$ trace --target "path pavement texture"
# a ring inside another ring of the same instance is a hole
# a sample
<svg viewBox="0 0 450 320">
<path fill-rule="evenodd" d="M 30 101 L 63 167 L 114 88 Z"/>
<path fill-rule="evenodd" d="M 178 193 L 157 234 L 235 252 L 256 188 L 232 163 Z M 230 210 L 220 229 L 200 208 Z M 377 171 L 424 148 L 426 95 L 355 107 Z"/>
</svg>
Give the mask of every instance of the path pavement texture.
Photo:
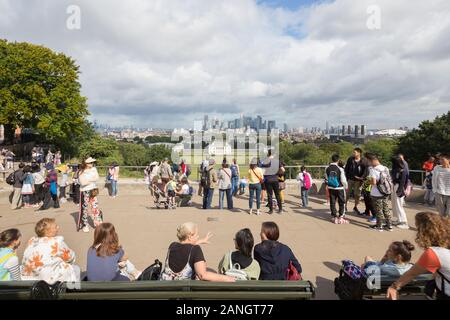
<svg viewBox="0 0 450 320">
<path fill-rule="evenodd" d="M 235 210 L 218 210 L 218 192 L 214 195 L 213 203 L 215 207 L 210 210 L 201 210 L 201 198 L 196 195 L 193 200 L 193 206 L 188 208 L 178 208 L 174 210 L 156 209 L 150 195 L 119 192 L 119 197 L 111 199 L 104 190 L 99 195 L 99 202 L 106 221 L 114 224 L 119 235 L 120 242 L 131 261 L 141 270 L 158 259 L 164 262 L 168 247 L 172 241 L 176 241 L 176 227 L 184 222 L 191 221 L 198 224 L 201 237 L 209 231 L 214 233 L 210 244 L 201 245 L 208 265 L 215 270 L 224 253 L 234 249 L 233 239 L 236 232 L 242 228 L 250 228 L 257 244 L 260 240 L 260 226 L 263 221 L 275 221 L 280 227 L 280 241 L 290 246 L 302 265 L 304 279 L 312 281 L 316 287 L 316 299 L 338 299 L 334 293 L 333 281 L 337 274 L 342 260 L 347 258 L 361 264 L 366 254 L 380 259 L 392 241 L 401 240 L 408 240 L 414 243 L 415 229 L 405 230 L 396 229 L 392 232 L 378 232 L 368 229 L 369 223 L 365 218 L 347 214 L 350 224 L 344 225 L 331 224 L 329 209 L 325 204 L 325 199 L 318 197 L 310 197 L 310 210 L 299 207 L 300 197 L 292 190 L 286 195 L 285 204 L 286 212 L 280 215 L 276 214 L 268 215 L 265 207 L 261 216 L 248 214 L 248 197 L 244 195 L 234 199 Z M 75 225 L 78 206 L 70 202 L 61 205 L 61 208 L 37 212 L 33 209 L 11 210 L 6 196 L 0 199 L 0 231 L 13 227 L 20 229 L 23 235 L 23 243 L 18 252 L 21 258 L 27 240 L 34 235 L 34 224 L 43 217 L 55 217 L 60 227 L 60 234 L 64 236 L 67 243 L 77 254 L 77 263 L 84 271 L 86 267 L 86 253 L 93 240 L 93 230 L 89 233 L 77 232 Z M 416 204 L 405 204 L 410 225 L 414 226 L 414 217 L 417 212 L 435 210 Z M 422 251 L 418 247 L 413 254 L 413 261 L 417 260 Z M 354 205 L 349 201 L 349 209 Z"/>
</svg>

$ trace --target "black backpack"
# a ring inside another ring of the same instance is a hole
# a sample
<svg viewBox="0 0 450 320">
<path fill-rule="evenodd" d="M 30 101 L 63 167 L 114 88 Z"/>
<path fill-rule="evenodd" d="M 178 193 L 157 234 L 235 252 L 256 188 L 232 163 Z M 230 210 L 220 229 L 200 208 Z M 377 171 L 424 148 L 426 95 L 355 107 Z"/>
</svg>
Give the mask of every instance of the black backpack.
<svg viewBox="0 0 450 320">
<path fill-rule="evenodd" d="M 9 185 L 13 185 L 15 182 L 15 172 L 12 172 L 11 175 L 10 173 L 6 179 L 6 183 Z"/>
<path fill-rule="evenodd" d="M 346 273 L 341 268 L 340 272 L 339 277 L 334 279 L 335 292 L 339 299 L 344 300 L 362 300 L 363 294 L 366 287 L 366 278 L 363 277 L 359 279 L 353 279 Z"/>
<path fill-rule="evenodd" d="M 159 280 L 162 270 L 162 264 L 157 258 L 154 263 L 145 269 L 138 278 L 137 281 Z"/>
</svg>

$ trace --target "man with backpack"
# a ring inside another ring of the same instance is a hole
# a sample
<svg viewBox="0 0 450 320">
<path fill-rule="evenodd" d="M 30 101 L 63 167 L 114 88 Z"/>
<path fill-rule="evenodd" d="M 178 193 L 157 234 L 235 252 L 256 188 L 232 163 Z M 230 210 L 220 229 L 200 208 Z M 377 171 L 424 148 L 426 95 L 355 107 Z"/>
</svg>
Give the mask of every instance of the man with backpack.
<svg viewBox="0 0 450 320">
<path fill-rule="evenodd" d="M 347 203 L 352 193 L 355 201 L 353 211 L 355 214 L 362 215 L 358 208 L 360 200 L 361 194 L 361 189 L 363 181 L 363 176 L 365 171 L 365 167 L 361 157 L 362 151 L 360 148 L 355 148 L 351 157 L 349 157 L 346 163 L 345 168 L 345 172 L 346 178 L 348 182 L 348 195 L 346 199 Z"/>
<path fill-rule="evenodd" d="M 212 200 L 214 192 L 215 187 L 216 188 L 218 180 L 218 176 L 216 171 L 214 168 L 215 162 L 214 158 L 209 160 L 209 165 L 205 171 L 205 184 L 203 188 L 203 209 L 211 209 Z"/>
<path fill-rule="evenodd" d="M 338 154 L 334 154 L 331 159 L 332 161 L 326 170 L 326 174 L 325 181 L 329 191 L 330 201 L 330 207 L 332 218 L 332 222 L 336 224 L 344 224 L 350 222 L 344 218 L 345 214 L 345 190 L 347 187 L 347 182 L 344 170 L 343 168 L 339 166 L 338 162 L 340 158 Z M 339 206 L 339 210 L 337 213 L 336 204 L 336 200 Z"/>
<path fill-rule="evenodd" d="M 13 193 L 11 205 L 11 209 L 13 210 L 20 209 L 22 205 L 22 193 L 21 195 L 22 190 L 23 182 L 25 178 L 25 173 L 24 175 L 23 169 L 25 166 L 24 162 L 19 164 L 19 169 L 15 171 L 8 176 L 6 180 L 7 183 L 13 186 Z"/>
<path fill-rule="evenodd" d="M 158 175 L 162 178 L 161 179 L 163 186 L 164 186 L 172 179 L 173 175 L 171 167 L 168 163 L 168 158 L 165 158 L 161 165 L 160 166 L 158 171 Z"/>
<path fill-rule="evenodd" d="M 372 187 L 370 195 L 371 197 L 376 217 L 376 224 L 370 227 L 376 231 L 382 231 L 385 229 L 388 231 L 393 231 L 391 214 L 389 208 L 388 199 L 391 195 L 393 191 L 393 184 L 389 169 L 381 164 L 377 155 L 372 153 L 366 153 L 365 157 L 366 157 L 370 164 L 371 168 L 369 172 L 369 176 L 371 181 Z M 383 225 L 383 219 L 385 224 Z"/>
<path fill-rule="evenodd" d="M 233 196 L 236 196 L 238 191 L 238 187 L 240 176 L 239 167 L 235 158 L 234 160 L 233 158 L 232 163 L 230 166 L 231 174 L 231 182 L 232 186 L 231 191 Z"/>
</svg>

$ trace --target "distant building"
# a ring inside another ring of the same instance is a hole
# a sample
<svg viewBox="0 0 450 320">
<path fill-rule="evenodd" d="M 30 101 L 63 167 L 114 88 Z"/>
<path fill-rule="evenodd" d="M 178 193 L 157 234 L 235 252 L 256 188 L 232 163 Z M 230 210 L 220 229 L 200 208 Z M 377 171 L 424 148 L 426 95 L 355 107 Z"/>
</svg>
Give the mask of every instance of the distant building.
<svg viewBox="0 0 450 320">
<path fill-rule="evenodd" d="M 397 136 L 402 136 L 406 134 L 407 132 L 408 131 L 397 129 L 383 129 L 385 130 L 380 130 L 375 132 L 374 135 L 383 136 L 392 136 L 390 137 Z"/>
</svg>

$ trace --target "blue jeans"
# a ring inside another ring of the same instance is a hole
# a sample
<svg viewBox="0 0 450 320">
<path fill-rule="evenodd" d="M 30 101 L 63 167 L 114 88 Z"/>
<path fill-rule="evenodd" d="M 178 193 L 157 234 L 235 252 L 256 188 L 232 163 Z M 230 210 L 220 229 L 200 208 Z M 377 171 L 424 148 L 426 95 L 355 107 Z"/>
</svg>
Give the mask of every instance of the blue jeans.
<svg viewBox="0 0 450 320">
<path fill-rule="evenodd" d="M 249 208 L 252 209 L 253 205 L 254 197 L 256 192 L 256 197 L 257 209 L 260 209 L 261 205 L 261 193 L 262 187 L 260 183 L 255 183 L 257 184 L 249 184 Z"/>
<path fill-rule="evenodd" d="M 224 196 L 226 193 L 227 203 L 227 208 L 229 209 L 233 209 L 233 208 L 232 189 L 220 189 L 219 192 L 219 208 L 223 210 Z"/>
<path fill-rule="evenodd" d="M 234 177 L 234 175 L 231 179 L 232 188 L 231 189 L 232 195 L 235 196 L 237 194 L 239 182 L 239 178 L 238 176 Z"/>
<path fill-rule="evenodd" d="M 203 209 L 211 209 L 212 200 L 214 192 L 214 189 L 212 188 L 205 187 L 203 191 Z"/>
<path fill-rule="evenodd" d="M 115 180 L 111 180 L 111 196 L 116 196 L 117 194 L 117 181 Z"/>
<path fill-rule="evenodd" d="M 309 205 L 308 198 L 309 189 L 305 189 L 303 186 L 301 189 L 301 193 L 302 203 L 304 207 L 307 207 Z"/>
</svg>

